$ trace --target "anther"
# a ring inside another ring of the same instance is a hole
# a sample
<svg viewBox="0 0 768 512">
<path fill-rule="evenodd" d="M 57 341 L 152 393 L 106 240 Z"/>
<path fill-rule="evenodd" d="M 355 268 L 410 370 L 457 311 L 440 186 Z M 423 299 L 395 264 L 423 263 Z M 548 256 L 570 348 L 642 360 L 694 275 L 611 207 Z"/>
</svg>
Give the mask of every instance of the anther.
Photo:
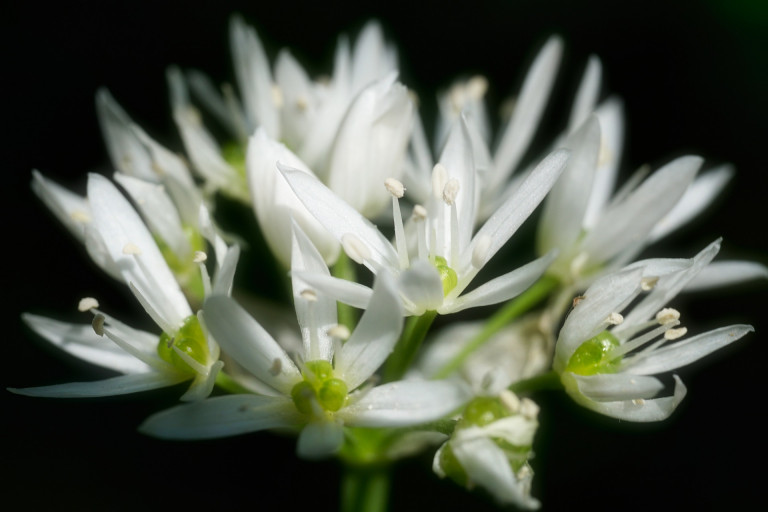
<svg viewBox="0 0 768 512">
<path fill-rule="evenodd" d="M 637 406 L 641 406 L 645 404 L 645 400 L 641 398 L 637 398 L 632 400 L 632 403 Z"/>
<path fill-rule="evenodd" d="M 521 404 L 521 402 L 517 395 L 510 390 L 504 389 L 499 394 L 499 399 L 502 405 L 511 413 L 515 414 L 519 412 Z"/>
<path fill-rule="evenodd" d="M 269 367 L 269 372 L 272 376 L 276 376 L 279 375 L 282 369 L 282 362 L 279 358 L 275 358 L 270 368 Z"/>
<path fill-rule="evenodd" d="M 405 188 L 402 182 L 394 178 L 387 178 L 384 183 L 385 186 L 389 193 L 393 195 L 396 198 L 402 198 L 406 189 Z"/>
<path fill-rule="evenodd" d="M 535 402 L 528 398 L 522 398 L 520 406 L 520 412 L 526 419 L 533 420 L 537 418 L 540 410 L 539 406 Z"/>
<path fill-rule="evenodd" d="M 301 111 L 305 111 L 309 106 L 308 100 L 302 95 L 301 95 L 296 98 L 295 102 L 295 106 Z"/>
<path fill-rule="evenodd" d="M 104 336 L 104 330 L 105 316 L 101 314 L 98 314 L 94 316 L 92 323 L 92 327 L 95 333 L 100 336 Z"/>
<path fill-rule="evenodd" d="M 446 184 L 447 178 L 447 170 L 441 163 L 437 163 L 433 168 L 432 175 L 432 186 L 433 194 L 435 198 L 440 199 L 443 193 Z"/>
<path fill-rule="evenodd" d="M 354 261 L 360 264 L 363 264 L 365 260 L 370 258 L 371 254 L 368 248 L 358 237 L 351 233 L 346 233 L 341 238 L 342 247 L 346 254 Z"/>
<path fill-rule="evenodd" d="M 681 328 L 676 328 L 667 330 L 664 334 L 664 338 L 667 340 L 674 340 L 679 338 L 683 336 L 687 333 L 687 328 L 683 327 L 679 327 Z"/>
<path fill-rule="evenodd" d="M 647 292 L 651 290 L 655 287 L 658 282 L 659 278 L 657 277 L 643 277 L 640 284 L 642 290 Z"/>
<path fill-rule="evenodd" d="M 604 322 L 610 325 L 620 325 L 624 320 L 623 316 L 619 313 L 617 312 L 613 312 L 609 314 L 609 315 Z"/>
<path fill-rule="evenodd" d="M 273 102 L 276 107 L 280 108 L 284 105 L 283 94 L 281 88 L 277 84 L 273 84 L 271 90 L 272 98 Z"/>
<path fill-rule="evenodd" d="M 126 255 L 141 255 L 142 252 L 140 248 L 134 244 L 130 243 L 128 243 L 124 245 L 122 249 L 122 253 Z"/>
<path fill-rule="evenodd" d="M 426 219 L 428 213 L 425 207 L 419 204 L 416 204 L 413 209 L 412 216 L 415 221 L 422 221 Z"/>
<path fill-rule="evenodd" d="M 205 252 L 201 251 L 195 251 L 193 259 L 194 264 L 195 263 L 202 263 L 206 261 L 207 259 L 207 255 Z"/>
<path fill-rule="evenodd" d="M 488 87 L 488 82 L 485 77 L 480 75 L 476 75 L 469 79 L 466 85 L 467 94 L 470 98 L 474 100 L 478 100 L 482 99 L 487 91 Z"/>
<path fill-rule="evenodd" d="M 660 325 L 664 325 L 672 323 L 677 321 L 680 317 L 680 312 L 673 308 L 664 308 L 658 312 L 656 316 L 656 320 Z"/>
<path fill-rule="evenodd" d="M 84 223 L 88 223 L 92 220 L 88 213 L 81 210 L 75 210 L 70 213 L 70 218 L 77 222 Z"/>
<path fill-rule="evenodd" d="M 443 188 L 442 197 L 446 204 L 450 205 L 454 205 L 458 194 L 459 188 L 459 182 L 454 178 L 449 179 Z"/>
<path fill-rule="evenodd" d="M 305 289 L 300 292 L 301 299 L 302 298 L 310 302 L 316 302 L 317 300 L 317 294 L 314 290 L 310 289 Z"/>
<path fill-rule="evenodd" d="M 99 303 L 95 298 L 91 297 L 85 297 L 80 300 L 78 304 L 78 310 L 81 312 L 85 312 L 99 307 Z"/>
<path fill-rule="evenodd" d="M 346 325 L 338 324 L 327 329 L 327 333 L 330 337 L 344 341 L 348 339 L 351 334 L 349 329 Z"/>
</svg>

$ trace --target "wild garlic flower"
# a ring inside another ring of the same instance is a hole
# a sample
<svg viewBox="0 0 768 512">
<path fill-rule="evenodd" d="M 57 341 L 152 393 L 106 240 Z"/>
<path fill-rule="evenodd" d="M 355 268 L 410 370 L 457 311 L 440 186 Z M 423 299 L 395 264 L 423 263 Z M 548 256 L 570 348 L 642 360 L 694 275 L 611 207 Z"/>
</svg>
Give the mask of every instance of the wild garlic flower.
<svg viewBox="0 0 768 512">
<path fill-rule="evenodd" d="M 492 495 L 499 504 L 516 506 L 522 509 L 539 509 L 540 502 L 530 495 L 533 473 L 528 461 L 532 454 L 533 439 L 538 426 L 538 406 L 528 398 L 519 398 L 511 391 L 503 390 L 496 396 L 477 397 L 467 404 L 449 440 L 438 449 L 433 460 L 433 470 L 441 477 L 449 477 L 460 485 L 469 489 L 480 487 Z"/>
<path fill-rule="evenodd" d="M 409 137 L 413 106 L 405 87 L 396 82 L 397 59 L 395 50 L 385 43 L 380 26 L 373 22 L 366 25 L 352 50 L 346 39 L 342 39 L 336 51 L 333 74 L 326 80 L 313 81 L 286 49 L 280 52 L 272 69 L 256 32 L 236 16 L 231 23 L 231 43 L 238 86 L 243 102 L 241 107 L 230 87 L 225 86 L 223 98 L 200 72 L 189 73 L 186 78 L 175 68 L 168 71 L 174 115 L 192 161 L 211 189 L 220 189 L 239 199 L 247 200 L 245 147 L 250 136 L 259 128 L 270 139 L 284 144 L 324 181 L 350 201 L 367 216 L 378 215 L 387 202 L 364 192 L 370 182 L 383 172 L 400 172 Z M 237 142 L 220 147 L 201 122 L 201 116 L 191 104 L 187 86 L 227 129 Z M 268 197 L 262 186 L 274 180 L 275 161 L 256 164 L 269 170 L 268 174 L 248 172 L 250 191 Z M 279 258 L 288 264 L 290 257 L 279 253 Z"/>
<path fill-rule="evenodd" d="M 431 310 L 444 314 L 457 312 L 467 308 L 497 303 L 510 299 L 523 291 L 541 275 L 554 257 L 550 254 L 490 281 L 466 294 L 461 295 L 475 276 L 527 218 L 550 189 L 564 168 L 568 155 L 566 151 L 556 151 L 542 161 L 519 188 L 475 234 L 474 228 L 477 211 L 475 190 L 476 176 L 466 124 L 462 123 L 455 127 L 439 162 L 433 170 L 433 193 L 427 205 L 415 205 L 409 226 L 404 226 L 399 201 L 406 191 L 401 182 L 394 179 L 387 179 L 383 185 L 392 197 L 395 239 L 393 244 L 373 225 L 352 207 L 317 180 L 302 172 L 281 165 L 282 172 L 298 197 L 315 217 L 341 244 L 343 249 L 352 260 L 364 265 L 375 274 L 386 272 L 398 276 L 402 298 L 407 314 L 418 315 Z M 303 279 L 340 301 L 364 308 L 371 293 L 369 288 L 330 277 L 303 275 Z M 407 239 L 406 227 L 415 241 L 411 244 Z"/>
<path fill-rule="evenodd" d="M 719 239 L 689 260 L 653 259 L 636 262 L 622 270 L 600 278 L 579 297 L 564 323 L 557 341 L 554 366 L 567 392 L 578 403 L 597 412 L 619 419 L 642 422 L 663 420 L 671 414 L 686 394 L 686 389 L 679 377 L 674 375 L 675 384 L 672 396 L 654 398 L 664 387 L 661 381 L 651 375 L 671 371 L 689 364 L 737 340 L 754 329 L 748 325 L 734 325 L 717 329 L 680 341 L 674 341 L 686 335 L 688 329 L 681 327 L 680 312 L 666 306 L 716 255 L 720 247 Z"/>
<path fill-rule="evenodd" d="M 295 307 L 303 342 L 302 352 L 292 357 L 249 315 L 233 300 L 224 296 L 215 296 L 207 300 L 202 313 L 204 322 L 227 353 L 265 385 L 264 394 L 245 394 L 211 398 L 195 404 L 173 408 L 153 415 L 140 427 L 143 432 L 163 438 L 193 439 L 223 437 L 267 429 L 300 430 L 297 448 L 299 456 L 313 458 L 334 454 L 344 442 L 344 426 L 377 427 L 399 427 L 417 425 L 442 418 L 460 407 L 467 397 L 462 387 L 446 381 L 400 381 L 374 386 L 371 378 L 393 349 L 403 326 L 402 306 L 392 277 L 385 273 L 377 277 L 369 307 L 352 333 L 337 324 L 335 301 L 310 288 L 294 274 L 293 285 Z M 294 230 L 293 269 L 329 273 L 322 258 L 306 236 L 298 228 Z"/>
<path fill-rule="evenodd" d="M 93 326 L 69 324 L 33 315 L 25 315 L 25 321 L 39 334 L 53 344 L 77 357 L 124 374 L 104 381 L 72 383 L 12 390 L 17 393 L 34 396 L 67 397 L 103 396 L 130 393 L 168 386 L 188 380 L 193 381 L 182 400 L 201 399 L 208 395 L 223 364 L 219 359 L 219 348 L 194 313 L 150 232 L 128 201 L 109 180 L 92 173 L 89 177 L 87 202 L 89 221 L 83 225 L 85 243 L 89 252 L 102 267 L 126 283 L 142 306 L 163 332 L 160 336 L 129 327 L 99 310 L 97 301 L 91 298 L 82 300 L 79 309 L 94 313 Z M 212 284 L 205 268 L 205 253 L 198 252 L 195 259 L 206 293 L 229 294 L 239 251 L 236 246 L 228 249 L 222 259 L 217 262 L 217 271 Z"/>
</svg>

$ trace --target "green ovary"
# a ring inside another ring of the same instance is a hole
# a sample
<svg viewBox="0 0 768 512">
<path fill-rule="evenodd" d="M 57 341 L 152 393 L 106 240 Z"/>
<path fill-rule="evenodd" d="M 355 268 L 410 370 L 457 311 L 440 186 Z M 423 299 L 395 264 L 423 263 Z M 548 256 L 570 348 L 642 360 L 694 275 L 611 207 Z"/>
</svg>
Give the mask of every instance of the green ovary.
<svg viewBox="0 0 768 512">
<path fill-rule="evenodd" d="M 576 374 L 585 376 L 606 373 L 616 373 L 620 364 L 620 359 L 614 359 L 610 357 L 611 352 L 620 344 L 618 339 L 608 331 L 604 331 L 596 336 L 582 343 L 570 358 L 565 370 Z"/>
<path fill-rule="evenodd" d="M 442 282 L 444 296 L 448 294 L 457 285 L 458 281 L 456 272 L 447 264 L 447 259 L 436 255 L 434 264 L 438 271 Z"/>
<path fill-rule="evenodd" d="M 209 355 L 207 341 L 198 320 L 197 316 L 193 315 L 187 318 L 182 326 L 173 337 L 165 333 L 162 334 L 158 343 L 157 350 L 159 357 L 172 365 L 177 369 L 186 373 L 194 373 L 194 369 L 177 353 L 176 348 L 200 364 L 206 365 Z"/>
<path fill-rule="evenodd" d="M 189 226 L 184 226 L 183 229 L 191 249 L 189 257 L 182 260 L 173 251 L 161 238 L 155 236 L 155 240 L 166 262 L 176 277 L 183 289 L 190 295 L 196 299 L 202 301 L 204 297 L 204 288 L 201 274 L 197 265 L 193 262 L 192 257 L 196 251 L 203 251 L 205 248 L 205 243 L 203 238 L 197 230 Z"/>
<path fill-rule="evenodd" d="M 305 414 L 313 414 L 313 402 L 319 404 L 322 409 L 329 412 L 335 412 L 341 409 L 346 403 L 348 392 L 348 387 L 344 381 L 333 377 L 333 369 L 330 362 L 323 360 L 307 362 L 303 380 L 295 385 L 291 391 L 291 397 L 298 410 Z"/>
</svg>

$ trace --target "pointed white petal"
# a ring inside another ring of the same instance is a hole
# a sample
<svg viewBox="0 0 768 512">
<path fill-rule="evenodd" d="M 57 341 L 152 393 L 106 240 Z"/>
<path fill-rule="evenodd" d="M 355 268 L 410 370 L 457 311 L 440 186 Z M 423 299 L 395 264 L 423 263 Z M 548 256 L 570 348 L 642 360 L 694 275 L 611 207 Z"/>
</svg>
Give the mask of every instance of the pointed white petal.
<svg viewBox="0 0 768 512">
<path fill-rule="evenodd" d="M 420 315 L 429 310 L 438 310 L 443 304 L 444 297 L 443 286 L 440 276 L 436 268 L 429 262 L 422 260 L 417 260 L 406 270 L 401 273 L 398 279 L 398 285 L 402 294 L 412 305 L 408 312 L 414 315 Z"/>
<path fill-rule="evenodd" d="M 448 381 L 414 381 L 398 381 L 378 386 L 365 393 L 363 397 L 338 412 L 336 416 L 342 418 L 347 425 L 366 427 L 398 427 L 414 425 L 437 420 L 451 414 L 470 398 L 470 394 L 460 383 Z"/>
<path fill-rule="evenodd" d="M 91 324 L 81 325 L 67 323 L 31 314 L 25 314 L 21 317 L 35 332 L 57 347 L 78 358 L 93 364 L 114 370 L 121 373 L 145 373 L 150 369 L 146 364 L 121 349 L 109 340 L 95 333 Z"/>
<path fill-rule="evenodd" d="M 587 399 L 603 402 L 637 399 L 650 399 L 657 395 L 664 387 L 663 383 L 654 377 L 621 373 L 614 374 L 600 374 L 585 376 L 572 374 L 571 376 L 578 384 L 578 389 Z"/>
<path fill-rule="evenodd" d="M 472 241 L 464 251 L 461 258 L 463 268 L 468 268 L 475 248 L 479 241 L 486 239 L 490 240 L 490 245 L 486 253 L 486 261 L 492 257 L 508 240 L 539 204 L 550 190 L 565 168 L 569 155 L 568 150 L 557 150 L 546 157 L 531 173 L 509 198 L 504 202 L 475 235 Z"/>
<path fill-rule="evenodd" d="M 341 379 L 345 381 L 350 391 L 354 390 L 374 373 L 390 354 L 401 333 L 403 322 L 403 312 L 400 297 L 393 278 L 386 273 L 381 273 L 376 279 L 371 299 L 365 312 L 350 337 L 336 355 L 335 370 Z"/>
<path fill-rule="evenodd" d="M 222 295 L 231 296 L 235 272 L 239 258 L 240 250 L 238 245 L 233 245 L 228 248 L 223 261 L 218 262 L 219 269 L 217 269 L 213 279 L 213 287 L 212 294 L 217 295 Z"/>
<path fill-rule="evenodd" d="M 688 283 L 684 289 L 686 292 L 691 291 L 695 291 L 739 284 L 743 282 L 760 279 L 768 279 L 768 267 L 760 263 L 748 261 L 719 261 L 710 263 L 705 267 Z"/>
<path fill-rule="evenodd" d="M 291 272 L 295 277 L 303 281 L 310 286 L 315 288 L 323 294 L 335 300 L 352 306 L 361 309 L 366 309 L 370 300 L 372 293 L 372 289 L 364 285 L 354 282 L 322 274 L 307 272 Z"/>
<path fill-rule="evenodd" d="M 674 343 L 630 359 L 625 360 L 624 371 L 634 374 L 644 375 L 661 373 L 685 366 L 739 339 L 748 333 L 755 331 L 751 325 L 734 325 L 724 327 L 683 340 Z"/>
<path fill-rule="evenodd" d="M 27 388 L 8 388 L 11 392 L 22 395 L 41 397 L 64 398 L 83 398 L 122 395 L 139 392 L 171 386 L 188 379 L 188 375 L 156 372 L 146 372 L 119 376 L 103 380 L 90 382 L 77 382 L 46 386 Z"/>
<path fill-rule="evenodd" d="M 310 421 L 301 431 L 297 444 L 297 453 L 299 457 L 306 459 L 316 459 L 326 457 L 338 452 L 342 445 L 344 440 L 344 434 L 342 426 L 337 423 L 330 421 Z"/>
<path fill-rule="evenodd" d="M 231 298 L 219 295 L 208 298 L 203 307 L 202 314 L 207 328 L 220 345 L 222 350 L 261 380 L 286 395 L 290 395 L 291 390 L 296 383 L 301 380 L 301 375 L 293 362 L 276 342 L 244 309 Z"/>
<path fill-rule="evenodd" d="M 589 59 L 576 95 L 573 104 L 569 121 L 568 132 L 573 132 L 581 126 L 595 110 L 596 108 L 601 86 L 602 66 L 599 58 L 591 54 Z"/>
<path fill-rule="evenodd" d="M 253 395 L 231 395 L 211 398 L 203 401 L 177 406 L 152 415 L 139 426 L 139 432 L 156 437 L 170 439 L 205 439 L 226 437 L 275 428 L 296 428 L 303 419 L 290 399 L 282 397 L 265 397 Z"/>
<path fill-rule="evenodd" d="M 546 270 L 555 258 L 557 252 L 553 251 L 542 257 L 512 271 L 489 281 L 450 302 L 451 294 L 446 299 L 446 306 L 438 310 L 441 314 L 454 313 L 469 308 L 495 304 L 505 301 L 517 296 L 531 286 Z"/>
<path fill-rule="evenodd" d="M 33 170 L 32 189 L 43 202 L 67 229 L 80 241 L 84 241 L 84 224 L 89 223 L 91 219 L 90 208 L 85 198 L 73 193 L 50 180 L 44 177 L 37 170 Z"/>
</svg>

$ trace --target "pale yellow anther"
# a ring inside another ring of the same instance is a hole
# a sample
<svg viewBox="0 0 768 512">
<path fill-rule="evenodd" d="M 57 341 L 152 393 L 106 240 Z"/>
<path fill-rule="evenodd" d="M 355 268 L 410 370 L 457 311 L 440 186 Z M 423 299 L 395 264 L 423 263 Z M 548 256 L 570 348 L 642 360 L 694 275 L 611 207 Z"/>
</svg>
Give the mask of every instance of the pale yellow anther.
<svg viewBox="0 0 768 512">
<path fill-rule="evenodd" d="M 92 323 L 92 327 L 95 333 L 99 336 L 104 336 L 104 331 L 105 315 L 98 314 L 94 316 Z"/>
<path fill-rule="evenodd" d="M 515 414 L 520 411 L 521 404 L 520 400 L 515 393 L 509 390 L 505 389 L 499 393 L 499 399 L 502 405 L 511 413 Z"/>
<path fill-rule="evenodd" d="M 345 252 L 351 259 L 359 264 L 363 264 L 365 260 L 370 258 L 371 254 L 368 248 L 358 237 L 351 233 L 342 234 L 341 241 L 342 247 Z"/>
<path fill-rule="evenodd" d="M 141 255 L 142 252 L 140 248 L 134 244 L 130 243 L 128 243 L 124 245 L 122 249 L 122 253 L 126 255 Z"/>
<path fill-rule="evenodd" d="M 687 333 L 687 327 L 676 328 L 667 330 L 664 334 L 664 338 L 667 340 L 674 340 L 679 338 L 683 336 Z"/>
<path fill-rule="evenodd" d="M 656 320 L 660 325 L 664 325 L 672 323 L 678 321 L 680 317 L 680 312 L 673 308 L 665 308 L 656 313 Z"/>
<path fill-rule="evenodd" d="M 330 337 L 344 341 L 348 339 L 351 334 L 350 330 L 346 325 L 338 324 L 327 329 L 327 333 Z"/>
<path fill-rule="evenodd" d="M 617 312 L 613 312 L 609 314 L 609 315 L 604 322 L 610 325 L 620 325 L 624 320 L 623 316 L 619 313 Z"/>
<path fill-rule="evenodd" d="M 518 471 L 516 475 L 518 480 L 524 480 L 533 476 L 533 472 L 529 465 L 525 464 L 518 470 Z"/>
<path fill-rule="evenodd" d="M 641 398 L 637 398 L 632 400 L 632 403 L 637 406 L 641 406 L 645 404 L 645 400 Z"/>
<path fill-rule="evenodd" d="M 487 91 L 488 87 L 488 80 L 484 76 L 480 75 L 476 75 L 469 79 L 466 85 L 467 96 L 474 100 L 481 100 L 485 95 Z"/>
<path fill-rule="evenodd" d="M 279 358 L 275 358 L 270 368 L 269 367 L 269 371 L 272 376 L 276 376 L 280 374 L 282 369 L 282 362 Z"/>
<path fill-rule="evenodd" d="M 535 402 L 528 398 L 522 398 L 520 408 L 520 413 L 526 418 L 530 420 L 535 420 L 538 416 L 540 409 L 538 405 Z"/>
<path fill-rule="evenodd" d="M 384 183 L 385 187 L 389 193 L 396 198 L 402 198 L 406 189 L 405 188 L 402 182 L 394 178 L 387 178 Z"/>
<path fill-rule="evenodd" d="M 659 278 L 657 277 L 643 277 L 640 284 L 642 290 L 647 292 L 651 290 L 655 287 L 658 282 Z"/>
<path fill-rule="evenodd" d="M 425 207 L 419 204 L 416 204 L 413 209 L 412 216 L 415 221 L 424 221 L 427 217 L 428 213 Z"/>
<path fill-rule="evenodd" d="M 305 96 L 301 95 L 296 98 L 295 102 L 295 106 L 301 111 L 305 111 L 309 106 L 308 100 L 307 100 Z"/>
<path fill-rule="evenodd" d="M 441 199 L 442 197 L 443 190 L 447 181 L 447 170 L 441 163 L 437 163 L 433 168 L 431 177 L 433 196 L 438 199 Z"/>
<path fill-rule="evenodd" d="M 446 204 L 451 205 L 455 203 L 460 187 L 459 182 L 454 178 L 450 178 L 446 183 L 443 189 L 442 197 Z"/>
<path fill-rule="evenodd" d="M 70 213 L 70 218 L 77 222 L 84 223 L 88 223 L 92 220 L 90 216 L 87 212 L 80 210 L 75 210 Z"/>
<path fill-rule="evenodd" d="M 472 253 L 471 263 L 474 268 L 479 269 L 485 265 L 490 248 L 491 242 L 491 237 L 487 235 L 481 235 L 477 240 L 474 246 Z"/>
<path fill-rule="evenodd" d="M 207 255 L 205 252 L 201 251 L 195 251 L 193 259 L 194 264 L 195 263 L 202 263 L 206 261 L 207 261 Z"/>
<path fill-rule="evenodd" d="M 80 300 L 78 304 L 78 310 L 81 312 L 85 312 L 99 307 L 99 303 L 95 298 L 91 297 L 85 297 Z"/>
<path fill-rule="evenodd" d="M 581 252 L 572 260 L 570 266 L 571 274 L 574 276 L 580 276 L 583 270 L 586 266 L 588 262 L 589 258 L 589 254 L 585 252 Z"/>
<path fill-rule="evenodd" d="M 281 108 L 284 103 L 284 98 L 283 93 L 281 89 L 277 84 L 273 84 L 271 90 L 272 100 L 274 104 L 277 108 Z"/>
<path fill-rule="evenodd" d="M 311 302 L 316 302 L 318 298 L 317 295 L 316 291 L 311 289 L 305 289 L 300 292 L 300 297 L 305 300 Z"/>
</svg>

